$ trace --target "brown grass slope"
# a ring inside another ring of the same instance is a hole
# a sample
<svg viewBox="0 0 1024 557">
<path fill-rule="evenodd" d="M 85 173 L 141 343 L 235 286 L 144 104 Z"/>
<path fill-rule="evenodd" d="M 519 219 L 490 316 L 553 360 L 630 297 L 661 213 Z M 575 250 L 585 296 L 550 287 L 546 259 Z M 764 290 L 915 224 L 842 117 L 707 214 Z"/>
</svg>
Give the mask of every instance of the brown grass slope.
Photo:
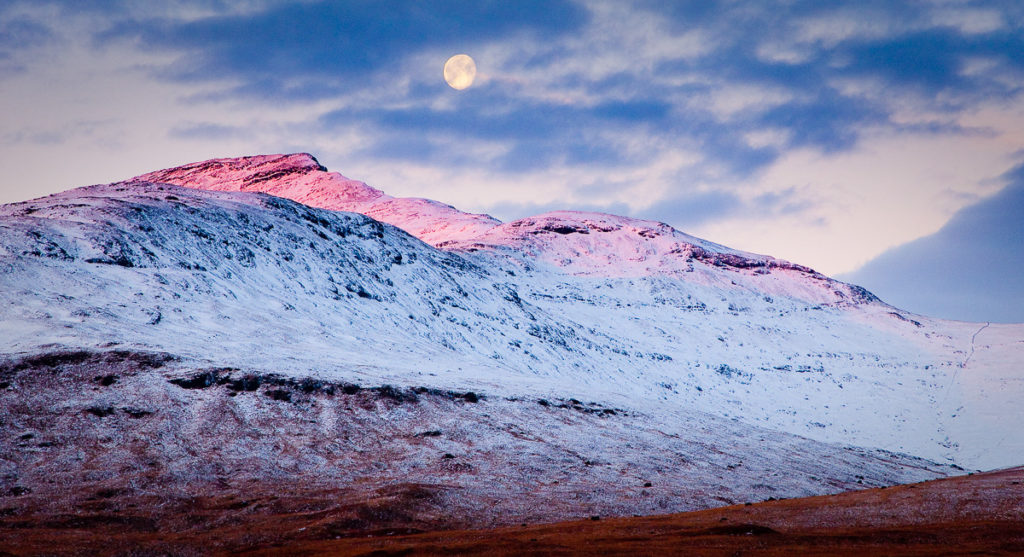
<svg viewBox="0 0 1024 557">
<path fill-rule="evenodd" d="M 219 526 L 206 531 L 171 532 L 149 531 L 112 520 L 73 524 L 38 524 L 26 529 L 0 528 L 0 555 L 88 554 L 133 555 L 467 555 L 872 555 L 1024 555 L 1024 467 L 893 487 L 869 489 L 833 495 L 756 503 L 679 514 L 613 519 L 594 517 L 590 520 L 483 530 L 416 532 L 405 528 L 342 534 L 331 530 L 331 513 L 316 513 L 298 504 L 299 497 L 292 497 L 292 504 L 261 513 L 247 513 L 229 500 L 197 499 L 181 518 L 183 522 L 203 522 L 219 516 Z M 322 498 L 338 494 L 307 494 L 310 505 Z"/>
<path fill-rule="evenodd" d="M 885 555 L 1024 555 L 1024 468 L 1011 469 L 886 488 L 878 488 L 826 496 L 773 501 L 678 514 L 644 517 L 592 520 L 481 531 L 438 532 L 325 541 L 288 541 L 277 546 L 255 549 L 247 554 L 268 555 L 514 555 L 531 554 L 554 555 Z"/>
</svg>

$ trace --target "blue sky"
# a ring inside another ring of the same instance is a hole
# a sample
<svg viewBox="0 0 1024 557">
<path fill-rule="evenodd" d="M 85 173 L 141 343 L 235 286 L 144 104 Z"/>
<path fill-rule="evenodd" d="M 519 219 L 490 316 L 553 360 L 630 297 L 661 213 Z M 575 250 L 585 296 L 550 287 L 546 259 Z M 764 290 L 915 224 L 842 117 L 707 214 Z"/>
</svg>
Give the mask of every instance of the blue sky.
<svg viewBox="0 0 1024 557">
<path fill-rule="evenodd" d="M 579 2 L 571 1 L 381 2 L 169 1 L 0 1 L 0 162 L 5 170 L 0 202 L 25 199 L 83 184 L 117 180 L 150 170 L 213 157 L 296 151 L 313 152 L 327 167 L 395 194 L 428 197 L 508 220 L 556 208 L 588 209 L 656 219 L 719 243 L 797 261 L 829 273 L 853 277 L 867 263 L 882 298 L 897 291 L 906 270 L 883 262 L 959 222 L 983 222 L 988 201 L 1015 186 L 1024 154 L 1024 8 L 1021 2 L 916 1 L 912 2 Z M 474 56 L 480 74 L 472 87 L 458 92 L 444 85 L 440 67 L 456 52 Z M 979 286 L 996 275 L 984 266 L 953 281 L 962 294 L 980 301 L 992 292 Z M 970 239 L 980 250 L 1016 247 L 980 224 Z M 959 317 L 951 310 L 912 301 L 906 309 Z M 1004 285 L 1021 293 L 1024 281 L 1003 275 Z M 1024 321 L 1024 308 L 1008 319 Z"/>
</svg>

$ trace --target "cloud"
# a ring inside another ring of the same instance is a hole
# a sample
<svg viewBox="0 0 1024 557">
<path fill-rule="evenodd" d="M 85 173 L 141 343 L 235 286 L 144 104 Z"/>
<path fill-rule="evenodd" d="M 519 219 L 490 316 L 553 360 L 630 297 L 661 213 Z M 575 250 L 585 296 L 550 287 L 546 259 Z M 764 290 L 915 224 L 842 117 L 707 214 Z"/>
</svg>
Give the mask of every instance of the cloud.
<svg viewBox="0 0 1024 557">
<path fill-rule="evenodd" d="M 128 39 L 141 48 L 169 50 L 182 55 L 161 73 L 174 80 L 197 81 L 236 78 L 244 82 L 234 93 L 247 92 L 269 98 L 289 99 L 309 85 L 325 96 L 353 88 L 362 88 L 379 80 L 392 79 L 404 60 L 428 48 L 460 49 L 505 38 L 521 31 L 546 38 L 570 32 L 585 22 L 584 11 L 566 1 L 464 2 L 449 0 L 426 4 L 413 0 L 402 0 L 386 3 L 359 0 L 343 2 L 311 2 L 279 4 L 260 11 L 209 16 L 196 19 L 162 18 L 120 21 L 99 36 L 104 44 Z"/>
<path fill-rule="evenodd" d="M 742 218 L 770 219 L 780 217 L 798 217 L 815 208 L 814 204 L 805 198 L 801 192 L 792 187 L 784 190 L 763 193 L 746 199 L 736 193 L 719 189 L 706 191 L 687 191 L 684 187 L 674 191 L 673 197 L 660 200 L 645 209 L 633 212 L 633 216 L 670 223 L 685 232 L 708 222 Z"/>
<path fill-rule="evenodd" d="M 927 5 L 884 2 L 859 2 L 855 8 L 834 3 L 804 2 L 743 4 L 683 3 L 665 9 L 681 28 L 695 25 L 714 30 L 718 45 L 712 52 L 696 59 L 663 59 L 658 70 L 682 78 L 708 78 L 725 83 L 724 91 L 760 84 L 792 92 L 793 100 L 783 103 L 768 102 L 760 113 L 750 114 L 749 124 L 772 124 L 792 131 L 792 147 L 814 146 L 827 151 L 848 149 L 856 143 L 867 125 L 888 124 L 897 101 L 912 95 L 915 102 L 927 101 L 939 109 L 954 111 L 996 97 L 1009 98 L 1021 91 L 1024 42 L 1021 32 L 1024 16 L 1012 3 L 1002 3 L 985 11 L 984 20 L 969 26 L 968 32 L 948 24 L 949 15 L 935 16 Z M 860 90 L 837 88 L 837 82 L 856 81 Z M 990 25 L 996 18 L 1007 25 Z M 968 67 L 985 68 L 980 71 L 967 71 Z"/>
<path fill-rule="evenodd" d="M 563 203 L 555 202 L 539 204 L 526 202 L 504 202 L 496 204 L 488 208 L 488 213 L 504 222 L 508 222 L 553 211 L 559 211 L 568 209 Z M 575 211 L 591 212 L 620 215 L 627 214 L 629 209 L 625 204 L 618 203 L 606 204 L 585 204 L 576 203 L 570 208 Z"/>
<path fill-rule="evenodd" d="M 49 28 L 43 24 L 26 17 L 20 16 L 4 21 L 0 25 L 0 48 L 7 50 L 36 46 L 53 38 L 53 34 Z"/>
<path fill-rule="evenodd" d="M 809 1 L 760 3 L 699 2 L 647 3 L 637 10 L 606 2 L 416 2 L 327 1 L 229 3 L 213 0 L 180 1 L 147 11 L 129 2 L 55 2 L 67 15 L 103 14 L 95 42 L 103 49 L 132 48 L 171 56 L 166 62 L 148 66 L 155 76 L 175 83 L 203 85 L 186 102 L 236 104 L 242 99 L 284 105 L 332 102 L 334 107 L 315 116 L 317 125 L 342 131 L 349 126 L 367 126 L 370 142 L 359 151 L 366 157 L 495 165 L 508 174 L 569 165 L 635 166 L 646 163 L 671 144 L 703 150 L 707 164 L 688 168 L 689 180 L 707 183 L 743 180 L 774 163 L 783 151 L 810 147 L 828 153 L 853 149 L 869 127 L 909 125 L 893 121 L 895 87 L 910 94 L 929 91 L 937 102 L 949 103 L 954 92 L 961 110 L 971 94 L 1009 96 L 1020 88 L 1003 77 L 1019 68 L 1021 13 L 1010 3 L 979 9 L 871 2 L 850 6 Z M 455 100 L 433 70 L 448 53 L 470 50 L 480 55 L 481 84 Z M 492 160 L 466 159 L 443 149 L 466 150 L 466 143 L 481 140 L 500 146 Z M 769 132 L 780 141 L 754 145 L 746 139 Z M 859 90 L 837 86 L 843 79 L 858 81 Z M 971 18 L 969 24 L 951 25 L 960 12 Z M 225 122 L 195 122 L 215 130 Z"/>
<path fill-rule="evenodd" d="M 1022 90 L 1020 85 L 1012 86 L 983 74 L 972 74 L 963 72 L 965 62 L 972 58 L 982 58 L 999 67 L 1000 71 L 1020 74 L 1024 68 L 1024 62 L 1018 54 L 1024 50 L 1024 38 L 1017 33 L 994 32 L 989 34 L 964 36 L 950 29 L 930 29 L 925 31 L 854 44 L 839 50 L 838 55 L 847 62 L 841 69 L 848 76 L 862 75 L 879 78 L 890 87 L 909 88 L 930 98 L 936 103 L 961 103 L 995 95 L 1010 95 Z"/>
<path fill-rule="evenodd" d="M 721 218 L 739 211 L 743 206 L 742 202 L 733 194 L 720 191 L 698 192 L 668 200 L 660 201 L 653 206 L 639 213 L 641 218 L 671 223 L 677 228 L 684 230 L 706 221 Z"/>
<path fill-rule="evenodd" d="M 440 162 L 496 166 L 508 172 L 528 171 L 557 164 L 610 166 L 643 162 L 645 154 L 631 151 L 621 140 L 635 135 L 637 128 L 664 122 L 671 107 L 665 103 L 640 99 L 625 101 L 605 101 L 592 106 L 537 101 L 526 102 L 493 84 L 471 96 L 463 97 L 448 107 L 419 106 L 408 108 L 349 108 L 332 111 L 321 116 L 319 124 L 328 130 L 364 124 L 380 131 L 376 140 L 363 151 L 373 156 L 391 159 L 408 157 L 421 162 L 432 160 Z M 465 158 L 463 145 L 479 141 L 501 145 L 489 158 Z"/>
<path fill-rule="evenodd" d="M 823 89 L 816 98 L 806 101 L 797 101 L 784 104 L 766 111 L 758 116 L 756 120 L 760 126 L 776 129 L 789 130 L 788 147 L 814 146 L 825 152 L 845 150 L 855 145 L 863 128 L 886 121 L 889 117 L 885 109 L 864 100 L 845 98 L 835 90 Z"/>
<path fill-rule="evenodd" d="M 244 128 L 237 126 L 231 126 L 207 123 L 188 123 L 176 126 L 168 131 L 168 135 L 175 138 L 186 139 L 210 139 L 215 140 L 236 138 L 245 132 Z"/>
<path fill-rule="evenodd" d="M 21 72 L 25 70 L 25 65 L 17 59 L 16 53 L 42 45 L 55 39 L 53 32 L 46 25 L 25 16 L 14 16 L 9 18 L 0 18 L 0 79 L 12 74 Z"/>
<path fill-rule="evenodd" d="M 938 232 L 887 251 L 854 272 L 840 275 L 841 279 L 864 286 L 892 305 L 925 315 L 969 321 L 1024 322 L 1024 175 L 1024 164 L 1005 175 L 1010 184 L 995 195 L 961 210 Z"/>
</svg>

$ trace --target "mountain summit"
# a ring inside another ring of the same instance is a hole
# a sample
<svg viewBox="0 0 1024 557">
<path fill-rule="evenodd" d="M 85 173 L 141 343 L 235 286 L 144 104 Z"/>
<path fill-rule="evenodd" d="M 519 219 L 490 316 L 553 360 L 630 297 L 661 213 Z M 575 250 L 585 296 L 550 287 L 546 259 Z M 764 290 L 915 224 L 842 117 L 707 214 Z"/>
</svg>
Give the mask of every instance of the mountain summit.
<svg viewBox="0 0 1024 557">
<path fill-rule="evenodd" d="M 498 220 L 486 215 L 465 213 L 450 206 L 432 200 L 416 198 L 394 198 L 359 181 L 349 179 L 336 172 L 329 172 L 309 153 L 270 155 L 209 160 L 137 176 L 133 181 L 172 184 L 205 190 L 261 192 L 289 199 L 311 207 L 340 211 L 358 212 L 402 229 L 432 245 L 474 237 L 499 224 Z"/>
</svg>

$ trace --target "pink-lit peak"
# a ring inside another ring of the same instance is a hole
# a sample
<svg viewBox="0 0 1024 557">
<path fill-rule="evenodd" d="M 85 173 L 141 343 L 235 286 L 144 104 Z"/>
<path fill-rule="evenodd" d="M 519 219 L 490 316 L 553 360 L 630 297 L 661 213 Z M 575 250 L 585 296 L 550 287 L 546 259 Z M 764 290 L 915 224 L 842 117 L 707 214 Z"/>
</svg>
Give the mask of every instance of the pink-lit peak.
<svg viewBox="0 0 1024 557">
<path fill-rule="evenodd" d="M 465 213 L 445 204 L 431 200 L 415 198 L 395 198 L 367 185 L 363 182 L 349 179 L 336 172 L 328 172 L 312 155 L 300 153 L 288 155 L 269 155 L 209 160 L 141 175 L 133 179 L 139 181 L 166 183 L 205 190 L 262 192 L 296 201 L 313 207 L 366 214 L 377 220 L 396 226 L 428 243 L 435 245 L 472 238 L 499 224 L 498 220 L 486 215 Z"/>
</svg>

